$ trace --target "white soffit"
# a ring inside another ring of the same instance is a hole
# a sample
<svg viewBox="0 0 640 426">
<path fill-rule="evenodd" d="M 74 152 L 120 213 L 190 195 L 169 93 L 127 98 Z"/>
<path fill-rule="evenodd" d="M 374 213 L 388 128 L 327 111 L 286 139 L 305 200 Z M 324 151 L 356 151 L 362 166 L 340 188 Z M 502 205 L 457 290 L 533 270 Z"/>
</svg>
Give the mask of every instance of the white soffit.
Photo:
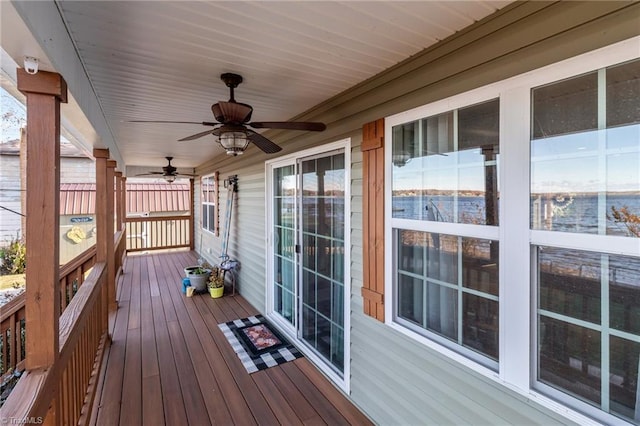
<svg viewBox="0 0 640 426">
<path fill-rule="evenodd" d="M 253 121 L 280 121 L 289 119 L 400 62 L 507 5 L 509 1 L 227 1 L 201 2 L 163 1 L 148 2 L 128 1 L 62 1 L 56 3 L 91 83 L 119 150 L 127 165 L 162 166 L 166 155 L 174 155 L 176 167 L 194 167 L 222 152 L 211 135 L 192 142 L 175 142 L 181 138 L 206 129 L 196 125 L 145 124 L 128 123 L 132 120 L 212 121 L 211 104 L 228 99 L 230 94 L 218 76 L 225 71 L 243 75 L 244 81 L 236 90 L 236 100 L 254 106 Z"/>
</svg>

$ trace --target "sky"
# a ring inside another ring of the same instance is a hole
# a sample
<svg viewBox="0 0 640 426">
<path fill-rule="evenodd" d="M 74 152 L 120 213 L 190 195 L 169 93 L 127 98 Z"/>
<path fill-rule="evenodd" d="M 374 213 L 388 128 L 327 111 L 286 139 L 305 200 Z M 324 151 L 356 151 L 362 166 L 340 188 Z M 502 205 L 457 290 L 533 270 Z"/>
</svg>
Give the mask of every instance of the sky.
<svg viewBox="0 0 640 426">
<path fill-rule="evenodd" d="M 536 140 L 532 141 L 531 188 L 532 192 L 564 193 L 569 192 L 640 192 L 640 123 L 601 131 L 585 132 Z M 393 190 L 407 190 L 424 189 L 484 191 L 484 172 L 483 159 L 478 148 L 461 152 L 452 152 L 445 155 L 432 155 L 411 159 L 405 166 L 392 168 Z M 500 156 L 498 156 L 498 176 L 500 172 Z"/>
<path fill-rule="evenodd" d="M 0 143 L 3 143 L 20 138 L 20 127 L 26 124 L 26 107 L 9 93 L 4 88 L 0 87 Z M 61 135 L 61 143 L 70 143 L 68 139 Z"/>
<path fill-rule="evenodd" d="M 0 86 L 0 108 L 1 126 L 0 143 L 2 143 L 19 138 L 19 130 L 22 125 L 26 123 L 26 108 L 12 96 L 2 88 Z"/>
</svg>

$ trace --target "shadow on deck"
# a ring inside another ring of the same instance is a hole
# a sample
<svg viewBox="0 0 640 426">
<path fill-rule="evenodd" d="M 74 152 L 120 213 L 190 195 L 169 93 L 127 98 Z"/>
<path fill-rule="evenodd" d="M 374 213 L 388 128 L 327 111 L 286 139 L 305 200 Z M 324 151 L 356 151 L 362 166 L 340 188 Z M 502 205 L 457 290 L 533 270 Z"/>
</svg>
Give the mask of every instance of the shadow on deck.
<svg viewBox="0 0 640 426">
<path fill-rule="evenodd" d="M 198 425 L 221 424 L 227 425 L 278 424 L 290 425 L 303 424 L 370 424 L 369 420 L 336 389 L 305 357 L 249 375 L 219 329 L 217 324 L 259 313 L 239 295 L 213 299 L 207 294 L 187 298 L 181 292 L 181 280 L 184 266 L 197 264 L 194 252 L 176 252 L 128 257 L 118 284 L 119 309 L 113 320 L 112 343 L 107 353 L 96 421 L 97 425 Z"/>
</svg>

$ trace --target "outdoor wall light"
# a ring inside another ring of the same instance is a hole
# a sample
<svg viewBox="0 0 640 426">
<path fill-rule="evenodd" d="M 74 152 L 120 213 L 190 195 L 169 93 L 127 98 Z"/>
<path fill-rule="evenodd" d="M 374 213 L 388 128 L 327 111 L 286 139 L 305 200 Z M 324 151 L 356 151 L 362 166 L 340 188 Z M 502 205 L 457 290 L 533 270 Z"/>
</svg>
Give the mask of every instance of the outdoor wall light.
<svg viewBox="0 0 640 426">
<path fill-rule="evenodd" d="M 24 61 L 24 70 L 29 74 L 36 74 L 38 71 L 39 60 L 35 57 L 25 56 Z"/>
</svg>

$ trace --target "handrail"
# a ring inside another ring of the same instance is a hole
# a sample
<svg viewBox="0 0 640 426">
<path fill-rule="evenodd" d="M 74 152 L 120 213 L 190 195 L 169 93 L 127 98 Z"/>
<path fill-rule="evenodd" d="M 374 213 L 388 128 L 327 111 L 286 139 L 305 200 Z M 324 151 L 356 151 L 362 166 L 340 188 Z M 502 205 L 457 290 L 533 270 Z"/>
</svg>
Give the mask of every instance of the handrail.
<svg viewBox="0 0 640 426">
<path fill-rule="evenodd" d="M 2 409 L 2 418 L 15 419 L 44 419 L 47 414 L 53 412 L 58 419 L 59 424 L 77 424 L 81 416 L 86 419 L 90 416 L 94 395 L 86 393 L 96 378 L 101 363 L 106 333 L 101 324 L 102 312 L 101 294 L 106 284 L 106 264 L 101 262 L 95 265 L 85 282 L 60 318 L 60 347 L 59 356 L 52 368 L 46 371 L 38 370 L 26 372 L 14 388 Z M 89 363 L 87 357 L 92 358 Z"/>
<path fill-rule="evenodd" d="M 186 215 L 175 215 L 171 216 L 160 216 L 138 217 L 129 217 L 125 218 L 125 222 L 146 222 L 174 220 L 181 220 L 190 218 Z"/>
<path fill-rule="evenodd" d="M 83 252 L 64 265 L 60 267 L 60 281 L 61 303 L 61 311 L 63 311 L 69 303 L 84 281 L 84 276 L 91 268 L 95 264 L 96 258 L 96 246 L 94 245 Z"/>
<path fill-rule="evenodd" d="M 134 217 L 129 217 L 125 218 L 126 233 L 126 251 L 156 250 L 174 248 L 190 247 L 192 230 L 190 223 L 190 216 L 183 216 Z"/>
<path fill-rule="evenodd" d="M 25 300 L 25 293 L 21 293 L 21 294 L 17 296 L 7 303 L 2 306 L 2 311 L 0 314 L 0 323 L 4 323 L 9 317 L 13 315 L 17 312 L 24 306 Z"/>
<path fill-rule="evenodd" d="M 0 315 L 0 352 L 3 362 L 0 368 L 0 377 L 20 366 L 25 357 L 23 336 L 25 332 L 25 311 L 26 295 L 22 293 L 3 306 Z M 95 245 L 77 256 L 66 264 L 60 267 L 60 276 L 61 312 L 65 310 L 83 284 L 87 272 L 94 266 L 96 259 L 96 249 Z"/>
</svg>

